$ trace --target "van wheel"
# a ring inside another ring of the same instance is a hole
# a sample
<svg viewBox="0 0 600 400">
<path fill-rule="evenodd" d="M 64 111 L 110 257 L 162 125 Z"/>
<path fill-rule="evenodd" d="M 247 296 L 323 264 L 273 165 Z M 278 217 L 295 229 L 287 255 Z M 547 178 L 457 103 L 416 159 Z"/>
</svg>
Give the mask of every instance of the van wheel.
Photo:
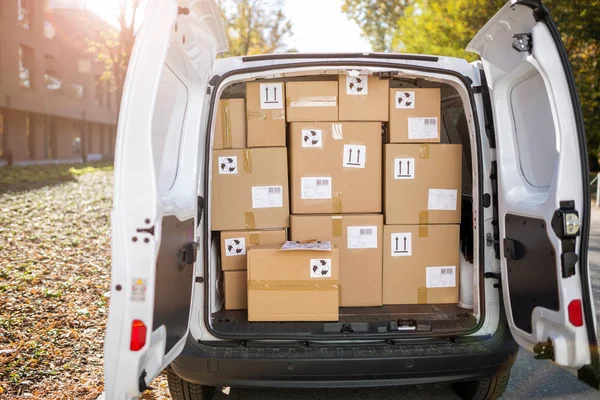
<svg viewBox="0 0 600 400">
<path fill-rule="evenodd" d="M 184 380 L 180 377 L 169 367 L 167 369 L 167 375 L 169 391 L 173 400 L 211 400 L 216 389 L 214 387 L 197 384 L 192 383 Z"/>
<path fill-rule="evenodd" d="M 455 383 L 453 386 L 455 392 L 464 400 L 490 400 L 499 399 L 503 394 L 508 385 L 510 374 L 510 370 L 508 370 L 490 378 L 473 381 Z"/>
</svg>

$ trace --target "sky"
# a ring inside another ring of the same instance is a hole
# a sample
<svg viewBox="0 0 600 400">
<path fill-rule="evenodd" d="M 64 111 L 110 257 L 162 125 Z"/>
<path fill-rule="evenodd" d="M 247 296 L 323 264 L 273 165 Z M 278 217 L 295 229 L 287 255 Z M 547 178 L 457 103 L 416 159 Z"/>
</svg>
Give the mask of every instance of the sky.
<svg viewBox="0 0 600 400">
<path fill-rule="evenodd" d="M 342 0 L 285 0 L 284 14 L 291 20 L 294 35 L 286 41 L 287 47 L 296 49 L 302 52 L 326 52 L 330 51 L 341 52 L 367 52 L 371 50 L 368 41 L 361 37 L 359 27 L 353 22 L 348 20 L 341 10 Z M 108 21 L 114 21 L 115 11 L 120 0 L 85 0 L 86 7 Z M 65 2 L 74 0 L 61 0 Z"/>
</svg>

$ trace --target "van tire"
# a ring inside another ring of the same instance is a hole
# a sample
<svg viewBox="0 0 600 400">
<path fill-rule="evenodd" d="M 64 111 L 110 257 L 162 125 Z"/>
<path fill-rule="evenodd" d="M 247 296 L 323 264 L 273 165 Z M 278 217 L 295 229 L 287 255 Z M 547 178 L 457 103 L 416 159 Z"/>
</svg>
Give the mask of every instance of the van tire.
<svg viewBox="0 0 600 400">
<path fill-rule="evenodd" d="M 173 371 L 171 367 L 167 367 L 167 375 L 169 391 L 173 400 L 211 400 L 215 391 L 214 387 L 192 383 L 184 380 Z"/>
<path fill-rule="evenodd" d="M 492 400 L 499 399 L 507 388 L 510 376 L 510 370 L 508 370 L 490 378 L 473 381 L 455 383 L 453 386 L 454 390 L 459 397 L 464 400 Z"/>
</svg>

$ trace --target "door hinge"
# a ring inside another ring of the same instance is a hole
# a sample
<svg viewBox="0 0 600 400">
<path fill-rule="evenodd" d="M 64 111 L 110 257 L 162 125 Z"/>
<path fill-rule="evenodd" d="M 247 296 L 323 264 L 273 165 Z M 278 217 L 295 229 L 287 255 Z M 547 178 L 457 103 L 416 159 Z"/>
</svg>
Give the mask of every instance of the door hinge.
<svg viewBox="0 0 600 400">
<path fill-rule="evenodd" d="M 380 78 L 379 79 L 385 80 L 389 80 L 398 75 L 400 73 L 397 71 L 382 71 L 380 72 L 375 72 L 374 71 L 373 76 Z"/>
<path fill-rule="evenodd" d="M 561 240 L 561 259 L 562 277 L 567 278 L 575 274 L 575 267 L 578 260 L 578 255 L 576 252 L 576 237 L 580 235 L 581 225 L 578 213 L 574 206 L 574 201 L 565 201 L 560 203 L 561 208 L 555 211 L 551 223 L 552 228 L 557 237 Z"/>
<path fill-rule="evenodd" d="M 199 245 L 197 242 L 189 242 L 179 249 L 177 256 L 177 264 L 180 271 L 187 265 L 192 265 L 196 261 L 197 253 L 197 249 Z"/>
<path fill-rule="evenodd" d="M 499 240 L 496 240 L 494 239 L 492 234 L 491 233 L 487 233 L 486 236 L 486 245 L 489 247 L 493 246 L 494 244 L 498 244 L 499 242 Z"/>
<path fill-rule="evenodd" d="M 532 37 L 530 33 L 521 33 L 515 34 L 513 36 L 515 39 L 512 44 L 512 47 L 519 52 L 529 52 L 531 55 L 532 47 Z"/>
<path fill-rule="evenodd" d="M 495 288 L 499 288 L 501 284 L 501 273 L 497 272 L 485 272 L 484 274 L 484 278 L 489 279 L 495 279 L 499 282 L 494 283 L 493 286 Z"/>
<path fill-rule="evenodd" d="M 535 345 L 533 349 L 534 353 L 534 358 L 536 359 L 545 360 L 549 359 L 554 361 L 554 350 L 553 345 L 550 339 L 545 342 L 540 342 Z"/>
</svg>

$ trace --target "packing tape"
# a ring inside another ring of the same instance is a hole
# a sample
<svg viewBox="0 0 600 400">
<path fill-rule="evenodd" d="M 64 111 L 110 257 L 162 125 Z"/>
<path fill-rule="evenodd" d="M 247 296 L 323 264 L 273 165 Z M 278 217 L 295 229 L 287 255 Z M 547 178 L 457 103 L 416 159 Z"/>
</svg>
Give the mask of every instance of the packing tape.
<svg viewBox="0 0 600 400">
<path fill-rule="evenodd" d="M 221 100 L 220 107 L 221 105 L 221 117 L 222 139 L 223 149 L 232 149 L 231 121 L 230 100 L 226 100 Z"/>
<path fill-rule="evenodd" d="M 428 224 L 428 211 L 426 210 L 419 212 L 419 224 Z"/>
<path fill-rule="evenodd" d="M 283 109 L 275 109 L 271 110 L 271 119 L 274 120 L 281 120 L 285 119 L 285 110 Z"/>
<path fill-rule="evenodd" d="M 420 287 L 416 290 L 418 290 L 417 297 L 417 303 L 420 304 L 427 304 L 427 288 L 423 287 Z"/>
<path fill-rule="evenodd" d="M 333 192 L 332 195 L 332 208 L 333 208 L 332 212 L 335 214 L 339 214 L 343 213 L 342 194 L 341 192 Z"/>
<path fill-rule="evenodd" d="M 342 220 L 342 216 L 332 216 L 332 237 L 342 237 L 343 235 Z"/>
<path fill-rule="evenodd" d="M 256 246 L 260 244 L 259 233 L 260 232 L 250 232 L 249 235 L 250 246 Z"/>
<path fill-rule="evenodd" d="M 335 140 L 342 140 L 343 138 L 343 132 L 342 123 L 332 123 L 332 138 Z"/>
<path fill-rule="evenodd" d="M 338 305 L 341 305 L 342 303 L 342 285 L 338 285 Z"/>
<path fill-rule="evenodd" d="M 247 114 L 247 119 L 250 120 L 266 120 L 267 118 L 267 114 L 264 112 L 252 111 L 248 111 Z"/>
<path fill-rule="evenodd" d="M 253 212 L 245 212 L 245 229 L 255 229 L 255 216 Z"/>
<path fill-rule="evenodd" d="M 429 159 L 429 144 L 421 144 L 419 147 L 419 158 L 422 159 Z"/>
<path fill-rule="evenodd" d="M 244 171 L 247 175 L 252 173 L 252 149 L 244 149 L 243 152 L 243 163 Z"/>
<path fill-rule="evenodd" d="M 418 237 L 427 238 L 428 236 L 428 226 L 426 225 L 419 225 L 418 228 Z"/>
<path fill-rule="evenodd" d="M 287 106 L 290 107 L 333 107 L 337 106 L 337 96 L 302 96 L 300 97 L 287 97 Z"/>
<path fill-rule="evenodd" d="M 248 290 L 304 290 L 308 291 L 319 290 L 339 290 L 339 284 L 338 280 L 333 280 L 317 282 L 314 280 L 248 280 Z"/>
</svg>

